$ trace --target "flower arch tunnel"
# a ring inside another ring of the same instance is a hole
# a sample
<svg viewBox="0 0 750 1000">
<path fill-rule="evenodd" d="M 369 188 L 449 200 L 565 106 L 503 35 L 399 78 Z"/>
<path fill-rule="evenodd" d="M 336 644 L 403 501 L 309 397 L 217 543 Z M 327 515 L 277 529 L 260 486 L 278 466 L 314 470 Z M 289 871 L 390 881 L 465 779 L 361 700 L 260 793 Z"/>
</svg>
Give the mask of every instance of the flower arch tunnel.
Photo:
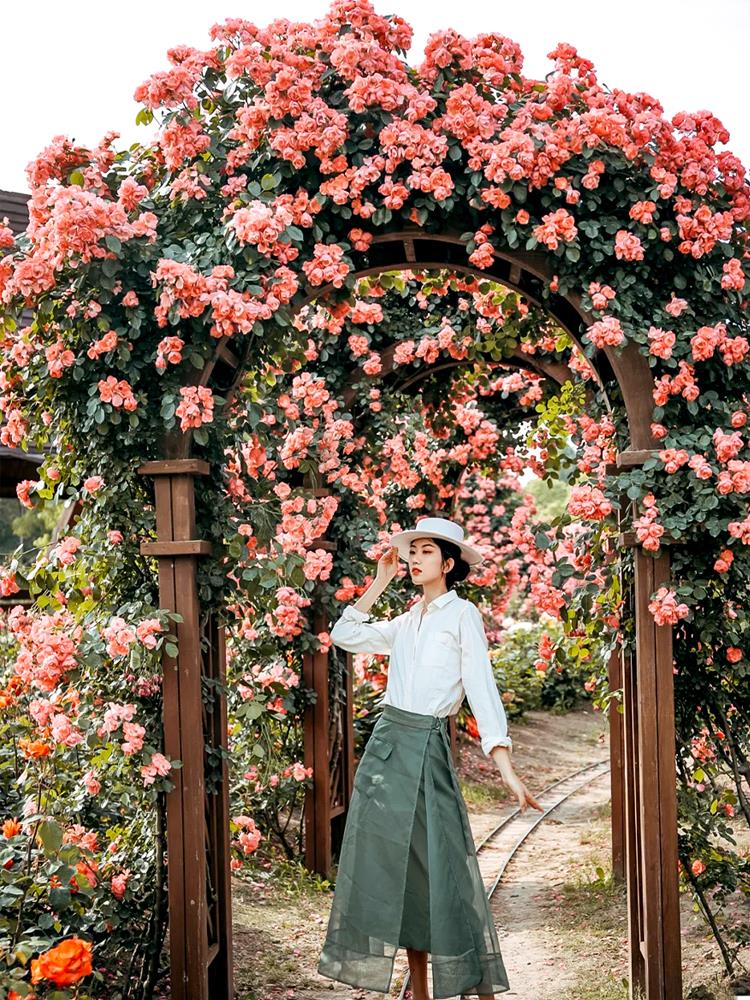
<svg viewBox="0 0 750 1000">
<path fill-rule="evenodd" d="M 624 687 L 626 712 L 624 726 L 616 712 L 612 715 L 613 801 L 613 854 L 618 864 L 624 860 L 630 896 L 639 903 L 631 909 L 631 941 L 648 941 L 647 954 L 632 952 L 632 980 L 650 988 L 652 996 L 668 996 L 680 974 L 678 891 L 676 875 L 669 880 L 663 873 L 677 869 L 671 633 L 669 626 L 657 626 L 648 609 L 649 596 L 669 579 L 669 556 L 663 550 L 656 559 L 636 546 L 634 591 L 630 610 L 636 619 L 637 657 L 613 656 L 610 666 L 611 688 Z M 496 254 L 492 266 L 481 271 L 465 263 L 465 243 L 457 236 L 404 230 L 376 237 L 355 278 L 399 270 L 448 270 L 496 281 L 549 312 L 557 324 L 569 334 L 581 351 L 580 331 L 595 320 L 583 310 L 580 298 L 556 296 L 549 302 L 542 289 L 552 280 L 549 263 L 542 254 Z M 346 755 L 332 792 L 330 765 L 332 753 L 327 654 L 308 654 L 305 682 L 317 692 L 317 701 L 306 722 L 306 764 L 312 767 L 317 781 L 306 802 L 306 861 L 311 868 L 326 874 L 331 864 L 332 832 L 350 795 L 353 772 L 353 732 L 351 726 L 351 681 L 347 693 L 348 714 L 338 721 Z M 620 452 L 609 473 L 640 466 L 652 453 L 651 421 L 653 380 L 648 363 L 633 343 L 620 352 L 606 345 L 590 360 L 603 398 L 614 387 L 623 401 L 630 447 Z M 190 488 L 192 474 L 210 471 L 200 460 L 190 458 L 190 430 L 165 439 L 166 461 L 145 463 L 142 472 L 157 476 L 157 492 L 173 499 L 163 502 L 163 521 L 173 525 L 176 506 L 194 503 L 178 492 Z M 196 383 L 222 392 L 228 408 L 244 376 L 253 338 L 246 338 L 243 355 L 237 355 L 221 340 Z M 517 350 L 506 361 L 531 368 L 561 386 L 571 376 L 564 363 L 541 356 L 531 358 Z M 297 311 L 325 296 L 334 286 L 304 287 L 294 304 Z M 176 597 L 186 590 L 169 582 L 167 592 L 189 622 L 200 612 L 194 596 L 182 607 Z M 174 742 L 166 748 L 181 760 L 186 753 L 183 733 L 193 731 L 183 721 L 174 723 Z M 661 788 L 656 815 L 649 819 L 642 808 L 646 789 Z M 175 547 L 167 550 L 158 542 L 142 546 L 172 567 Z M 199 664 L 183 670 L 183 642 L 179 660 L 175 665 L 181 689 L 187 677 L 201 673 Z M 659 860 L 659 868 L 642 869 L 637 860 L 637 850 Z M 383 378 L 391 369 L 394 345 L 382 351 Z M 635 545 L 634 535 L 623 522 L 622 547 Z M 349 387 L 341 397 L 348 405 L 357 390 Z M 323 616 L 313 630 L 325 630 L 329 624 Z M 174 693 L 173 700 L 185 705 L 183 694 Z M 159 505 L 157 500 L 157 534 L 160 538 Z M 203 543 L 193 539 L 194 552 Z M 427 368 L 413 379 L 430 374 Z M 220 640 L 216 629 L 213 648 Z"/>
</svg>

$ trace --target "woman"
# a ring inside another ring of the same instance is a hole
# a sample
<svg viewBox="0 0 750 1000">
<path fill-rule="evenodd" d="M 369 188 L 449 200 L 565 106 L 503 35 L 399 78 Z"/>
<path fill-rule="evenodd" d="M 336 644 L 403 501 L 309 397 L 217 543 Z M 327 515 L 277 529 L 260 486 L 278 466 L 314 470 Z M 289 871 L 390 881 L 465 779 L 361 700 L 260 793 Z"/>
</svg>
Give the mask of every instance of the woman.
<svg viewBox="0 0 750 1000">
<path fill-rule="evenodd" d="M 430 953 L 435 999 L 466 993 L 486 1000 L 510 988 L 480 873 L 467 812 L 451 756 L 446 718 L 459 710 L 465 693 L 477 722 L 484 753 L 495 761 L 506 784 L 516 796 L 522 813 L 528 805 L 543 810 L 513 771 L 506 715 L 493 677 L 481 615 L 474 603 L 459 597 L 453 589 L 483 559 L 479 550 L 465 542 L 462 526 L 444 517 L 420 518 L 414 530 L 393 534 L 389 551 L 379 560 L 375 580 L 355 604 L 347 606 L 330 632 L 333 643 L 349 651 L 391 655 L 382 710 L 358 766 L 341 849 L 334 898 L 317 972 L 329 978 L 385 993 L 389 991 L 397 948 L 407 949 L 414 1000 L 428 1000 L 427 957 Z M 389 620 L 368 621 L 370 609 L 396 574 L 399 554 L 408 562 L 412 580 L 423 589 L 422 599 L 409 610 Z"/>
</svg>

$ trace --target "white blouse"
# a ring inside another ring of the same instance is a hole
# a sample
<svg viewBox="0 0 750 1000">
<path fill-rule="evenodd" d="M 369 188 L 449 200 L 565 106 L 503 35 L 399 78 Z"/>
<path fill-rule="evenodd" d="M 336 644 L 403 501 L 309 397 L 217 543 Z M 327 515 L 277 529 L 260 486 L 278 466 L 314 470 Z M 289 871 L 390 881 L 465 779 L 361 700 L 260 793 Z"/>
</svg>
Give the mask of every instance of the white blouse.
<svg viewBox="0 0 750 1000">
<path fill-rule="evenodd" d="M 471 601 L 459 597 L 453 589 L 448 591 L 428 603 L 423 615 L 424 597 L 407 611 L 390 619 L 368 621 L 370 615 L 348 604 L 330 631 L 330 638 L 336 646 L 354 653 L 366 652 L 390 655 L 387 683 L 383 702 L 405 710 L 440 717 L 457 713 L 466 694 L 478 727 L 483 751 L 488 757 L 495 746 L 507 746 L 512 750 L 512 741 L 507 732 L 507 718 L 492 670 L 482 615 Z"/>
</svg>

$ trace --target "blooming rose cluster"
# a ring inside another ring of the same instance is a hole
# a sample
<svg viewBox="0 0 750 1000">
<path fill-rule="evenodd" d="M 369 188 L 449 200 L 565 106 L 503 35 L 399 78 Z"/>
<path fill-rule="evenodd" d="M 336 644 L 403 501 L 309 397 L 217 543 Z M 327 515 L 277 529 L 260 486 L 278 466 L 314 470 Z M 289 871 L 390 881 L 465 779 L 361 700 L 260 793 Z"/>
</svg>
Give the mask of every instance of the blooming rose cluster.
<svg viewBox="0 0 750 1000">
<path fill-rule="evenodd" d="M 579 485 L 572 488 L 567 504 L 567 508 L 572 517 L 596 521 L 601 520 L 612 512 L 612 505 L 600 488 L 590 485 Z"/>
<path fill-rule="evenodd" d="M 181 402 L 176 406 L 175 414 L 180 420 L 180 427 L 183 431 L 189 428 L 198 428 L 205 424 L 213 421 L 213 407 L 214 403 L 213 394 L 210 388 L 206 386 L 182 386 L 180 390 Z"/>
<path fill-rule="evenodd" d="M 656 592 L 648 605 L 648 610 L 652 615 L 657 625 L 674 625 L 689 615 L 689 606 L 683 602 L 679 602 L 675 593 L 666 586 L 661 586 Z"/>
</svg>

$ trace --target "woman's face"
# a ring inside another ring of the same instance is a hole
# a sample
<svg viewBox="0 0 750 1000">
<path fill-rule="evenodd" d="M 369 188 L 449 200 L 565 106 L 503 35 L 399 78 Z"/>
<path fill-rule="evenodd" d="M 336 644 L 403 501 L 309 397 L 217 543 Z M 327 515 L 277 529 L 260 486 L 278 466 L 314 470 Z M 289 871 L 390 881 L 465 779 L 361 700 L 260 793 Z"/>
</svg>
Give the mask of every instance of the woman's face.
<svg viewBox="0 0 750 1000">
<path fill-rule="evenodd" d="M 450 570 L 455 563 L 451 556 L 442 564 L 442 553 L 436 542 L 429 537 L 413 539 L 410 543 L 408 560 L 411 577 L 414 583 L 422 586 L 441 580 Z"/>
</svg>

